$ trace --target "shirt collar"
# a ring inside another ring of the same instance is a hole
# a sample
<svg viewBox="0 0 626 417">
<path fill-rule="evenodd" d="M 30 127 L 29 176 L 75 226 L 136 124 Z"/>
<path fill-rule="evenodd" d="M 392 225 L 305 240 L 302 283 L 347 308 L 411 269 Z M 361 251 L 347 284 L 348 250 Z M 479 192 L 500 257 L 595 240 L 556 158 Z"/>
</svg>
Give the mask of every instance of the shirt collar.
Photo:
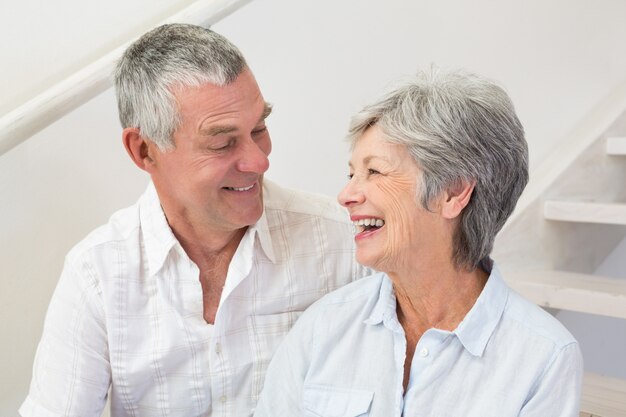
<svg viewBox="0 0 626 417">
<path fill-rule="evenodd" d="M 263 214 L 256 224 L 249 227 L 241 240 L 229 265 L 226 280 L 222 292 L 219 305 L 221 306 L 223 302 L 242 281 L 250 275 L 255 257 L 255 248 L 258 244 L 272 263 L 274 260 L 273 246 L 267 225 L 267 221 L 264 214 Z"/>
<path fill-rule="evenodd" d="M 268 259 L 273 263 L 275 263 L 275 255 L 269 227 L 266 215 L 266 211 L 265 206 L 263 212 L 260 218 L 255 225 L 250 226 L 252 232 L 255 233 L 258 238 L 261 247 Z M 264 202 L 269 198 L 268 185 L 265 184 L 267 181 L 264 180 Z"/>
<path fill-rule="evenodd" d="M 364 322 L 365 324 L 374 325 L 378 325 L 382 323 L 388 328 L 393 331 L 398 331 L 403 332 L 400 324 L 397 319 L 396 310 L 396 299 L 391 280 L 383 273 L 379 273 L 381 276 L 380 286 L 378 298 L 368 318 Z"/>
<path fill-rule="evenodd" d="M 140 221 L 144 238 L 145 251 L 147 256 L 150 277 L 159 272 L 163 266 L 171 250 L 176 246 L 180 246 L 168 223 L 160 203 L 154 184 L 150 181 L 146 190 L 139 200 Z M 271 262 L 275 262 L 275 256 L 269 228 L 264 209 L 263 214 L 256 224 L 251 226 L 245 235 L 251 235 L 253 245 L 255 236 L 257 236 L 262 249 Z M 181 247 L 181 252 L 184 252 Z"/>
<path fill-rule="evenodd" d="M 168 224 L 160 203 L 154 184 L 150 181 L 146 190 L 139 200 L 139 211 L 140 221 L 148 264 L 149 275 L 152 276 L 159 272 L 173 247 L 179 243 Z"/>
<path fill-rule="evenodd" d="M 474 305 L 454 331 L 466 350 L 475 356 L 482 356 L 489 340 L 500 320 L 504 311 L 509 295 L 509 291 L 498 269 L 494 264 L 486 284 Z M 372 325 L 377 325 L 382 323 L 392 331 L 402 331 L 401 326 L 397 319 L 396 308 L 396 299 L 391 281 L 387 276 L 383 274 L 378 299 L 365 323 Z"/>
<path fill-rule="evenodd" d="M 509 295 L 509 290 L 502 278 L 499 269 L 494 264 L 486 284 L 474 305 L 454 332 L 457 336 L 465 348 L 474 356 L 482 356 L 488 342 L 495 330 L 503 314 Z"/>
</svg>

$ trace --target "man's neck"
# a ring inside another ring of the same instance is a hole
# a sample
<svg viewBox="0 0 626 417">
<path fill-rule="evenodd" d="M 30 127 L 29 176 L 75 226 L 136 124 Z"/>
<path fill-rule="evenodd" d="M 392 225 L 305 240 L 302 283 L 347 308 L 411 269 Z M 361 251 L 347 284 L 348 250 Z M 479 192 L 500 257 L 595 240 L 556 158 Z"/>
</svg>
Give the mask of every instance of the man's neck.
<svg viewBox="0 0 626 417">
<path fill-rule="evenodd" d="M 204 320 L 209 324 L 214 324 L 223 288 L 225 284 L 230 263 L 246 231 L 247 227 L 228 233 L 221 231 L 212 230 L 206 227 L 194 227 L 186 223 L 178 224 L 174 221 L 170 225 L 179 242 L 189 257 L 197 266 L 199 270 L 199 280 L 202 288 L 203 314 Z"/>
<path fill-rule="evenodd" d="M 226 258 L 230 261 L 246 231 L 247 227 L 233 231 L 213 230 L 207 227 L 198 227 L 183 223 L 184 224 L 170 224 L 172 231 L 191 260 L 195 262 L 201 270 L 205 267 L 212 268 L 216 260 Z"/>
</svg>

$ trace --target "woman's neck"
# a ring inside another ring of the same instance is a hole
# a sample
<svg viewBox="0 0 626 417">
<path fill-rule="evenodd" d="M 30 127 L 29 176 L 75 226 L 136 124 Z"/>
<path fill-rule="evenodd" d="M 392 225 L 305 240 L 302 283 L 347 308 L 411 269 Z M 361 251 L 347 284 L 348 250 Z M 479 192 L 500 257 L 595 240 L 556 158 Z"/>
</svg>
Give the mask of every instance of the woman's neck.
<svg viewBox="0 0 626 417">
<path fill-rule="evenodd" d="M 456 269 L 451 263 L 441 263 L 422 269 L 413 269 L 410 274 L 388 273 L 392 281 L 397 301 L 397 307 L 398 317 L 403 327 L 410 327 L 422 329 L 422 333 L 430 328 L 438 328 L 444 330 L 454 330 L 473 306 L 486 284 L 488 274 L 479 268 L 469 271 Z"/>
</svg>

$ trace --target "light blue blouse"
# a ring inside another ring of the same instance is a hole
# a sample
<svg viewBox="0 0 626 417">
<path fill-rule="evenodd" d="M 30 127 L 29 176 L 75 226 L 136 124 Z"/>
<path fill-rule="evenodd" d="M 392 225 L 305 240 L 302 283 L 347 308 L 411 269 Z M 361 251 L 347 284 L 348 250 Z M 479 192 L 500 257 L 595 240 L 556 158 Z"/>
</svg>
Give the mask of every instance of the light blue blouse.
<svg viewBox="0 0 626 417">
<path fill-rule="evenodd" d="M 325 417 L 375 416 L 380 417 L 404 416 L 437 417 L 578 417 L 583 368 L 581 352 L 574 337 L 551 315 L 516 293 L 507 286 L 494 266 L 486 285 L 473 307 L 454 331 L 429 329 L 418 342 L 411 366 L 410 381 L 405 394 L 402 385 L 406 345 L 405 334 L 396 316 L 396 300 L 391 282 L 385 274 L 379 273 L 352 283 L 322 298 L 302 315 L 275 355 L 268 370 L 263 391 L 255 413 L 256 417 L 320 416 Z"/>
</svg>

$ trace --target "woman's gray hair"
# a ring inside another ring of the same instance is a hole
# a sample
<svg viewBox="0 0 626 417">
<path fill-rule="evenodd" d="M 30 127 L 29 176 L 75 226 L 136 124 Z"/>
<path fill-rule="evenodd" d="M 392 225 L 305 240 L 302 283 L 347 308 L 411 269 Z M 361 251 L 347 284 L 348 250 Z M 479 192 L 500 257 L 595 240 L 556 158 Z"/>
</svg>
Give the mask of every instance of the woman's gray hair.
<svg viewBox="0 0 626 417">
<path fill-rule="evenodd" d="M 479 266 L 489 271 L 491 267 L 489 258 L 496 235 L 512 212 L 528 180 L 528 150 L 523 128 L 507 93 L 492 81 L 464 71 L 433 71 L 421 72 L 408 82 L 395 89 L 376 102 L 367 106 L 351 120 L 348 138 L 353 146 L 368 128 L 375 124 L 389 142 L 405 145 L 422 171 L 418 198 L 422 206 L 429 209 L 429 204 L 443 192 L 456 186 L 463 181 L 475 182 L 475 187 L 469 203 L 462 212 L 459 225 L 453 237 L 453 261 L 457 267 L 471 270 Z"/>
<path fill-rule="evenodd" d="M 174 145 L 172 135 L 179 125 L 180 119 L 173 90 L 177 88 L 198 86 L 206 82 L 222 86 L 232 82 L 246 69 L 246 62 L 240 51 L 224 37 L 208 29 L 198 26 L 186 24 L 166 24 L 158 27 L 143 35 L 127 49 L 116 66 L 114 78 L 120 120 L 123 128 L 134 127 L 139 129 L 141 136 L 150 139 L 162 150 L 172 149 Z"/>
</svg>

